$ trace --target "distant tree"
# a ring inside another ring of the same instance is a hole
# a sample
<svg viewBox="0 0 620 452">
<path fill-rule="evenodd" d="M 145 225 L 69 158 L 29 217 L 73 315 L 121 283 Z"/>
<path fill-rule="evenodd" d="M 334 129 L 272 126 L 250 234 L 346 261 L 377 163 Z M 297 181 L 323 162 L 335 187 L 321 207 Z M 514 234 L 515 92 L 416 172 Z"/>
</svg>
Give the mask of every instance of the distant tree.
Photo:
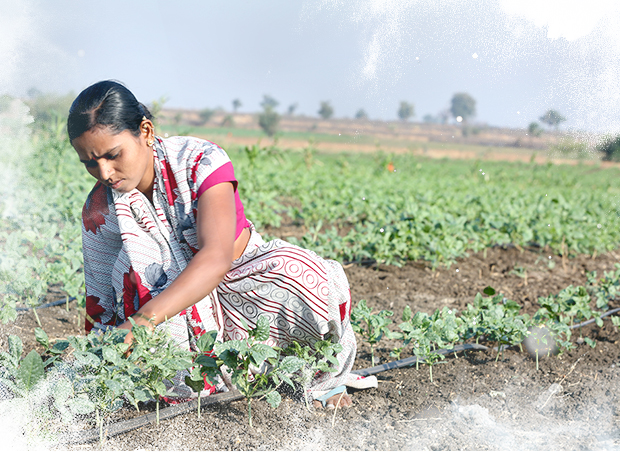
<svg viewBox="0 0 620 452">
<path fill-rule="evenodd" d="M 209 121 L 215 112 L 215 110 L 208 108 L 206 108 L 199 111 L 199 116 L 202 120 L 205 123 Z"/>
<path fill-rule="evenodd" d="M 259 125 L 268 136 L 272 136 L 276 133 L 279 123 L 280 117 L 276 111 L 271 107 L 267 106 L 269 107 L 265 107 L 263 112 L 259 114 Z"/>
<path fill-rule="evenodd" d="M 368 116 L 364 109 L 360 109 L 356 112 L 355 117 L 357 119 L 367 120 L 368 118 Z"/>
<path fill-rule="evenodd" d="M 424 123 L 434 123 L 438 122 L 437 118 L 430 114 L 426 114 L 422 119 Z"/>
<path fill-rule="evenodd" d="M 269 95 L 264 95 L 263 97 L 263 101 L 260 103 L 261 107 L 265 110 L 270 109 L 274 110 L 279 104 L 279 102 Z"/>
<path fill-rule="evenodd" d="M 407 121 L 410 117 L 415 116 L 414 105 L 409 103 L 405 101 L 401 101 L 400 104 L 398 111 L 398 117 L 403 121 Z"/>
<path fill-rule="evenodd" d="M 35 99 L 35 98 L 43 96 L 43 92 L 41 92 L 38 88 L 34 87 L 32 87 L 27 90 L 27 97 L 30 99 Z"/>
<path fill-rule="evenodd" d="M 528 133 L 530 136 L 539 137 L 542 133 L 542 129 L 538 123 L 534 121 L 529 124 L 528 129 Z"/>
<path fill-rule="evenodd" d="M 620 161 L 620 135 L 618 136 L 607 136 L 596 148 L 599 152 L 603 153 L 603 161 Z"/>
<path fill-rule="evenodd" d="M 234 99 L 232 102 L 233 108 L 233 112 L 236 113 L 239 107 L 243 106 L 242 105 L 241 101 L 238 99 Z"/>
<path fill-rule="evenodd" d="M 551 127 L 555 127 L 557 129 L 562 122 L 566 121 L 566 118 L 557 111 L 550 108 L 546 113 L 539 118 L 540 121 L 546 124 Z"/>
<path fill-rule="evenodd" d="M 476 102 L 474 98 L 467 93 L 455 93 L 451 100 L 451 105 L 450 112 L 455 119 L 460 116 L 464 122 L 470 117 L 476 115 Z"/>
<path fill-rule="evenodd" d="M 287 114 L 290 116 L 293 116 L 296 109 L 297 109 L 298 105 L 297 103 L 290 104 L 287 110 Z"/>
<path fill-rule="evenodd" d="M 320 104 L 320 108 L 318 112 L 319 115 L 324 119 L 328 119 L 332 117 L 334 112 L 333 108 L 330 103 L 329 101 L 322 101 Z"/>
</svg>

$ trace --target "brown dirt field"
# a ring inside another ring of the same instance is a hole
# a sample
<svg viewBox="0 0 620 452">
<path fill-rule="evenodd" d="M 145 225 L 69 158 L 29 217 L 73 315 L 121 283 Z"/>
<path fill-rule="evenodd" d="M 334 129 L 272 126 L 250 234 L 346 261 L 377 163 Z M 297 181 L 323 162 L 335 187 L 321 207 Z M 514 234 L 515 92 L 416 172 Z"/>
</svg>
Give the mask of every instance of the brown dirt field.
<svg viewBox="0 0 620 452">
<path fill-rule="evenodd" d="M 618 396 L 620 377 L 620 333 L 607 320 L 603 328 L 588 327 L 584 333 L 598 341 L 596 349 L 581 344 L 574 350 L 542 361 L 538 372 L 532 359 L 517 348 L 508 350 L 496 363 L 494 351 L 467 352 L 435 365 L 431 383 L 427 366 L 403 368 L 379 373 L 379 388 L 353 392 L 354 407 L 334 412 L 307 410 L 302 402 L 285 396 L 281 406 L 274 411 L 263 400 L 253 404 L 254 430 L 248 428 L 245 401 L 240 401 L 206 407 L 200 420 L 192 413 L 108 439 L 104 448 L 112 450 L 148 449 L 237 450 L 309 449 L 386 450 L 533 450 L 620 449 L 620 400 Z M 346 268 L 354 304 L 363 298 L 375 309 L 392 309 L 397 322 L 406 304 L 416 311 L 430 312 L 444 306 L 463 309 L 476 293 L 490 285 L 523 305 L 525 312 L 532 313 L 537 309 L 536 298 L 555 293 L 571 284 L 584 284 L 586 272 L 612 270 L 620 256 L 616 251 L 593 257 L 585 255 L 567 259 L 551 255 L 556 266 L 549 268 L 549 254 L 541 250 L 497 247 L 461 259 L 453 266 L 432 271 L 425 262 L 412 262 L 402 267 L 353 265 Z M 81 333 L 82 320 L 73 306 L 68 312 L 61 306 L 38 310 L 44 328 L 53 339 Z M 0 327 L 1 348 L 6 349 L 7 334 L 17 334 L 24 339 L 26 350 L 35 346 L 33 331 L 37 324 L 31 311 L 20 315 L 16 323 Z M 358 339 L 358 354 L 355 367 L 359 369 L 370 367 L 369 347 Z M 377 348 L 379 363 L 390 362 L 389 352 L 395 344 L 385 340 Z M 98 443 L 59 448 L 99 449 Z"/>
</svg>

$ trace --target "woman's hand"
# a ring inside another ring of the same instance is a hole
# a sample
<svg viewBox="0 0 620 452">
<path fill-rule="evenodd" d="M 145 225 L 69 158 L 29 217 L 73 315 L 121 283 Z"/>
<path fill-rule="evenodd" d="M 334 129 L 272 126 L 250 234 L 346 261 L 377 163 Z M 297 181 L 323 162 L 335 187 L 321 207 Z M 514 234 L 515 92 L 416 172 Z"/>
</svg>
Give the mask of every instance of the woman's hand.
<svg viewBox="0 0 620 452">
<path fill-rule="evenodd" d="M 134 337 L 132 332 L 133 324 L 128 320 L 118 326 L 116 328 L 129 330 L 123 342 L 130 345 L 125 355 L 128 356 L 131 350 L 134 341 Z M 152 331 L 154 330 L 155 326 L 154 322 L 145 315 L 139 312 L 130 317 L 134 320 L 136 325 L 142 325 L 147 327 Z"/>
</svg>

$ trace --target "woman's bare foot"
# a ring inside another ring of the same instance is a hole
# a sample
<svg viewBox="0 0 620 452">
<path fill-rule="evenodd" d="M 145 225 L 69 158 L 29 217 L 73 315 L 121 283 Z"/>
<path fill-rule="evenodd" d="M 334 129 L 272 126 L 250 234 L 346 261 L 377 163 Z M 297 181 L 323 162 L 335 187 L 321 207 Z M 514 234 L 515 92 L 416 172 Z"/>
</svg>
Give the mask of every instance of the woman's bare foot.
<svg viewBox="0 0 620 452">
<path fill-rule="evenodd" d="M 349 394 L 337 394 L 327 399 L 325 406 L 326 409 L 333 409 L 336 407 L 341 408 L 348 407 L 352 406 L 352 400 Z M 314 400 L 313 403 L 315 408 L 319 409 L 322 408 L 322 404 L 319 400 Z"/>
</svg>

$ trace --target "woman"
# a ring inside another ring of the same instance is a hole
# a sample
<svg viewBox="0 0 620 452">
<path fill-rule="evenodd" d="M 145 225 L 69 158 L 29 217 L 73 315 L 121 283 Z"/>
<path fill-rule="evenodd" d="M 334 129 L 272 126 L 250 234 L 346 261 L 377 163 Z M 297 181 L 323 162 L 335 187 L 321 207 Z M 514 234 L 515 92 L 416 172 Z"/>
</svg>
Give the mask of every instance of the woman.
<svg viewBox="0 0 620 452">
<path fill-rule="evenodd" d="M 87 318 L 86 329 L 131 328 L 130 317 L 139 325 L 158 325 L 165 321 L 174 340 L 182 346 L 194 347 L 196 338 L 208 330 L 217 330 L 222 340 L 247 337 L 242 320 L 252 329 L 259 314 L 268 316 L 271 328 L 268 344 L 284 347 L 292 341 L 309 344 L 321 339 L 329 339 L 342 345 L 337 372 L 318 375 L 311 385 L 310 393 L 325 406 L 351 405 L 344 386 L 367 387 L 376 385 L 376 379 L 361 379 L 350 373 L 357 349 L 349 318 L 351 300 L 346 276 L 338 263 L 320 258 L 314 253 L 279 240 L 265 243 L 245 217 L 230 159 L 221 148 L 210 142 L 188 137 L 161 138 L 156 136 L 150 112 L 121 83 L 102 81 L 87 88 L 73 101 L 68 118 L 69 138 L 86 169 L 98 181 L 88 197 L 83 210 L 83 243 Z"/>
</svg>

